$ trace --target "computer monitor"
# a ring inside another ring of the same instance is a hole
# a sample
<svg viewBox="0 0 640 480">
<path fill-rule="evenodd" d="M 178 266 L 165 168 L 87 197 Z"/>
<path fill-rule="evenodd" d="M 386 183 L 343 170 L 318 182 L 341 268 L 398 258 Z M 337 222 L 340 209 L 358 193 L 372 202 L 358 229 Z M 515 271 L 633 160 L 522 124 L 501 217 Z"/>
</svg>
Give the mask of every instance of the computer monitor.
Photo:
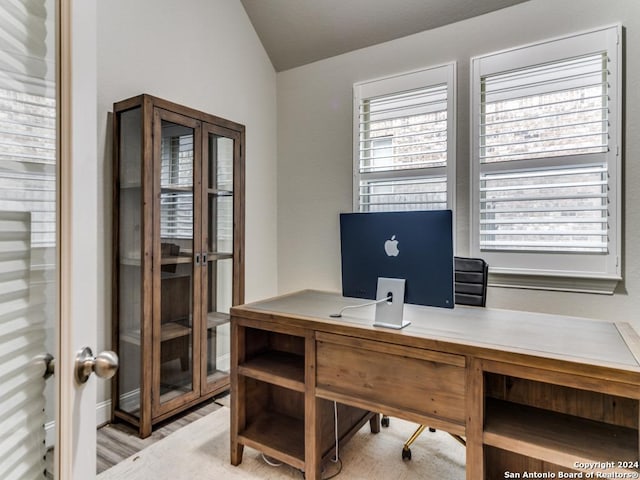
<svg viewBox="0 0 640 480">
<path fill-rule="evenodd" d="M 340 213 L 340 225 L 342 269 L 342 296 L 372 299 L 376 299 L 377 280 L 381 277 L 405 279 L 405 303 L 450 308 L 454 307 L 452 210 L 352 213 Z"/>
</svg>

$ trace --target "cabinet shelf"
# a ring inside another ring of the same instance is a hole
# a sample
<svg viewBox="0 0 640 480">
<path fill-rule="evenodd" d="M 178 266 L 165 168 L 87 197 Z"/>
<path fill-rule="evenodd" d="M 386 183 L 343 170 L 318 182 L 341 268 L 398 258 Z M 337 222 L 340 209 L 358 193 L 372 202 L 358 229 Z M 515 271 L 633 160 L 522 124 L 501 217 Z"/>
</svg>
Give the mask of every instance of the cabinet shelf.
<svg viewBox="0 0 640 480">
<path fill-rule="evenodd" d="M 302 356 L 287 352 L 275 351 L 267 351 L 256 356 L 238 366 L 238 373 L 245 376 L 300 392 L 305 392 L 304 377 L 304 359 Z"/>
<path fill-rule="evenodd" d="M 190 255 L 183 255 L 179 256 L 166 256 L 161 258 L 161 264 L 164 265 L 179 264 L 183 264 L 192 263 L 192 256 Z"/>
<path fill-rule="evenodd" d="M 208 260 L 211 261 L 229 259 L 233 258 L 233 254 L 229 252 L 220 252 L 217 251 L 213 252 L 208 252 L 207 255 Z"/>
<path fill-rule="evenodd" d="M 161 336 L 160 341 L 163 342 L 178 338 L 187 336 L 191 334 L 192 329 L 176 322 L 166 322 L 161 325 Z M 140 330 L 131 330 L 121 333 L 120 339 L 129 343 L 140 346 Z"/>
<path fill-rule="evenodd" d="M 638 437 L 637 430 L 613 425 L 537 408 L 500 400 L 488 399 L 487 404 L 485 426 L 483 437 L 484 444 L 504 450 L 531 457 L 571 469 L 576 469 L 576 462 L 592 463 L 599 462 L 638 461 Z M 615 467 L 607 468 L 605 472 L 634 472 L 639 471 L 619 468 L 616 463 Z M 605 444 L 607 455 L 603 454 Z"/>
<path fill-rule="evenodd" d="M 166 185 L 161 185 L 161 189 L 162 193 L 192 193 L 194 189 L 192 185 L 185 185 L 171 184 Z"/>
<path fill-rule="evenodd" d="M 233 195 L 233 191 L 229 190 L 224 190 L 212 188 L 207 189 L 208 194 L 218 197 L 232 197 Z"/>
<path fill-rule="evenodd" d="M 192 263 L 192 258 L 189 254 L 189 256 L 179 256 L 171 257 L 167 256 L 161 258 L 161 265 L 184 264 Z M 132 255 L 128 255 L 128 256 L 120 258 L 120 265 L 127 266 L 141 266 L 141 260 L 139 256 Z"/>
<path fill-rule="evenodd" d="M 230 315 L 228 314 L 216 312 L 209 312 L 207 315 L 207 329 L 210 329 L 230 323 Z"/>
<path fill-rule="evenodd" d="M 118 263 L 122 266 L 130 266 L 139 267 L 142 265 L 140 257 L 141 256 L 130 255 L 126 256 L 120 257 L 120 262 Z"/>
<path fill-rule="evenodd" d="M 238 440 L 245 445 L 263 452 L 267 455 L 284 462 L 296 468 L 304 469 L 304 421 L 271 411 L 264 411 L 253 421 L 248 423 L 247 427 L 238 436 Z"/>
</svg>

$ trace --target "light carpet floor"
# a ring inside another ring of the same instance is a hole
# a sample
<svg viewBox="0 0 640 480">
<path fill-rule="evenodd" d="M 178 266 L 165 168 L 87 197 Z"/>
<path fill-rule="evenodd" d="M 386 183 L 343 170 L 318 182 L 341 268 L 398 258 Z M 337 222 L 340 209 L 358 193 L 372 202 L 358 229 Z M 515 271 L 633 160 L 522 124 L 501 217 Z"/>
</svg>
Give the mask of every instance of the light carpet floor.
<svg viewBox="0 0 640 480">
<path fill-rule="evenodd" d="M 97 476 L 97 480 L 180 480 L 233 480 L 237 479 L 302 480 L 305 476 L 299 471 L 286 465 L 275 467 L 268 465 L 256 450 L 245 447 L 242 463 L 236 468 L 229 463 L 229 409 L 224 407 L 184 427 Z M 401 460 L 402 445 L 415 429 L 415 425 L 392 417 L 390 428 L 382 428 L 380 434 L 371 434 L 368 423 L 348 442 L 340 453 L 343 469 L 335 479 L 356 480 L 463 480 L 465 476 L 465 448 L 444 432 L 426 432 L 412 445 L 412 461 Z M 323 479 L 337 473 L 337 464 L 328 464 L 323 473 Z"/>
</svg>

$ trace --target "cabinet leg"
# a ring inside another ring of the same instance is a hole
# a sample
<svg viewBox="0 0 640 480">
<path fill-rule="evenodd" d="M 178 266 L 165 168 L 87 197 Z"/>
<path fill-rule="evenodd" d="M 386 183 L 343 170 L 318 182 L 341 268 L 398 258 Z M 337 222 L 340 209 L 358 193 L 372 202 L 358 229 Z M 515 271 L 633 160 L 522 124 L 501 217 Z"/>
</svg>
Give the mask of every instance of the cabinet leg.
<svg viewBox="0 0 640 480">
<path fill-rule="evenodd" d="M 235 466 L 239 465 L 242 461 L 244 445 L 237 442 L 232 441 L 230 451 L 231 460 L 231 464 Z"/>
</svg>

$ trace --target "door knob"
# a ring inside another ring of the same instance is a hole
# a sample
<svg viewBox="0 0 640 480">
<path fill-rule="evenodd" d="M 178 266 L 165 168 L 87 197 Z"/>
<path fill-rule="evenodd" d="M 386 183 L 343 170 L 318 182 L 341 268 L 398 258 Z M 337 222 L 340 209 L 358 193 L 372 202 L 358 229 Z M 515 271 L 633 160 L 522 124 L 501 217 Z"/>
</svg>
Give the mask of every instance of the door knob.
<svg viewBox="0 0 640 480">
<path fill-rule="evenodd" d="M 76 354 L 75 369 L 76 380 L 80 383 L 85 383 L 93 371 L 98 377 L 106 379 L 113 377 L 117 370 L 119 365 L 119 360 L 117 354 L 112 351 L 104 351 L 94 357 L 90 347 L 86 347 Z"/>
<path fill-rule="evenodd" d="M 48 353 L 44 353 L 36 357 L 36 361 L 43 366 L 43 377 L 45 380 L 51 377 L 55 372 L 55 360 L 52 354 Z"/>
</svg>

